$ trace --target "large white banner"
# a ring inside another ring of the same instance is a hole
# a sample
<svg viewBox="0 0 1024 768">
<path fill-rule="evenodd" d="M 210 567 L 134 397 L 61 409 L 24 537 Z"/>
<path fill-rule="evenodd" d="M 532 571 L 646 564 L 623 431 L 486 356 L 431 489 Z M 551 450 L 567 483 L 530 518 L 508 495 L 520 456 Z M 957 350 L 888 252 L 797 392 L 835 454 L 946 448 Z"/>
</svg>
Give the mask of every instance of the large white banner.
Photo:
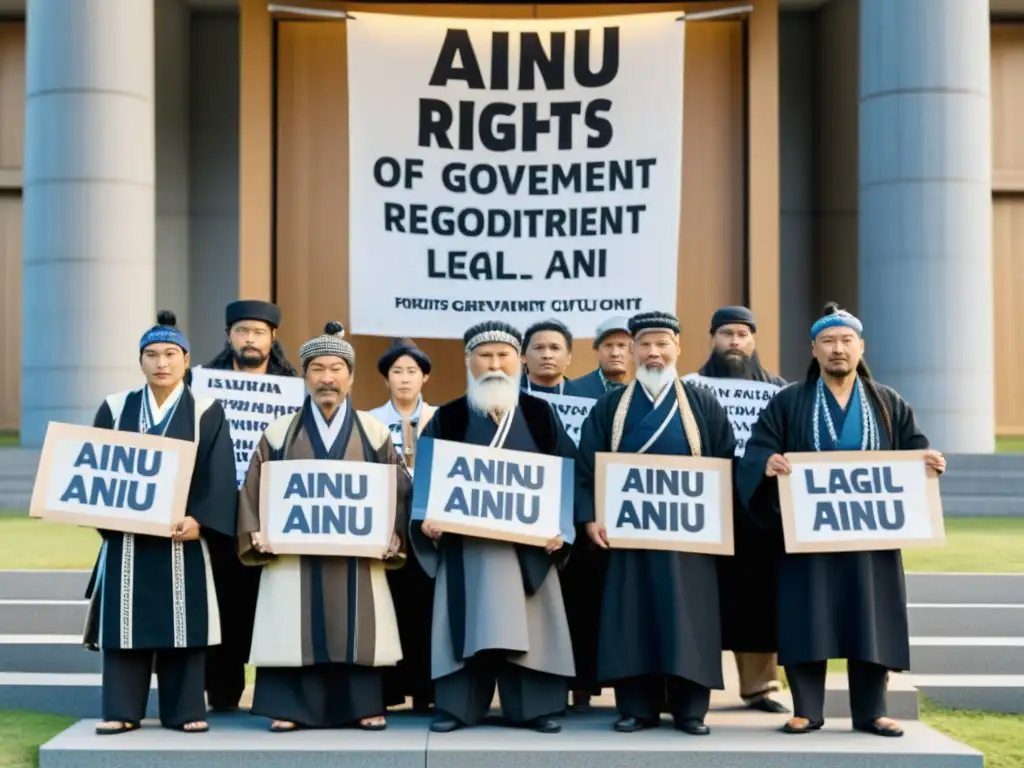
<svg viewBox="0 0 1024 768">
<path fill-rule="evenodd" d="M 350 317 L 353 333 L 384 336 L 414 335 L 426 338 L 460 338 L 468 325 L 497 317 L 521 327 L 550 316 L 560 319 L 579 337 L 592 337 L 596 324 L 609 315 L 675 307 L 682 167 L 684 25 L 677 12 L 583 19 L 524 20 L 428 18 L 364 13 L 347 26 L 349 89 Z"/>
</svg>

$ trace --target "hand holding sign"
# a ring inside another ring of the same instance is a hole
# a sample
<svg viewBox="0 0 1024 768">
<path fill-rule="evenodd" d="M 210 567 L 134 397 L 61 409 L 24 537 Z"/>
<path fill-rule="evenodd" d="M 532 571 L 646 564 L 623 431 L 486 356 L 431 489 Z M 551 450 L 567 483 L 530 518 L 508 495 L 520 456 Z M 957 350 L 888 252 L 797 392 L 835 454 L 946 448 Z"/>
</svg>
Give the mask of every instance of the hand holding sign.
<svg viewBox="0 0 1024 768">
<path fill-rule="evenodd" d="M 773 454 L 769 459 L 766 466 L 765 475 L 768 477 L 775 477 L 779 475 L 789 475 L 793 471 L 788 459 L 784 455 L 778 454 Z"/>
<path fill-rule="evenodd" d="M 188 516 L 177 523 L 172 525 L 171 530 L 171 536 L 174 541 L 182 542 L 195 540 L 199 539 L 200 533 L 200 525 L 194 517 Z"/>
<path fill-rule="evenodd" d="M 592 542 L 601 549 L 608 549 L 609 547 L 606 527 L 600 526 L 595 522 L 589 522 L 585 524 L 585 531 Z"/>
<path fill-rule="evenodd" d="M 929 449 L 924 452 L 924 461 L 929 470 L 932 470 L 936 475 L 944 473 L 946 469 L 946 462 L 944 456 L 938 450 Z"/>
<path fill-rule="evenodd" d="M 401 541 L 396 533 L 392 533 L 390 543 L 388 548 L 383 555 L 383 559 L 387 560 L 393 558 L 398 554 L 401 547 Z"/>
<path fill-rule="evenodd" d="M 557 536 L 550 540 L 546 546 L 545 549 L 548 554 L 554 553 L 563 547 L 564 541 L 561 536 Z"/>
<path fill-rule="evenodd" d="M 439 540 L 442 533 L 441 529 L 439 527 L 429 520 L 424 520 L 421 524 L 421 533 L 435 541 Z"/>
</svg>

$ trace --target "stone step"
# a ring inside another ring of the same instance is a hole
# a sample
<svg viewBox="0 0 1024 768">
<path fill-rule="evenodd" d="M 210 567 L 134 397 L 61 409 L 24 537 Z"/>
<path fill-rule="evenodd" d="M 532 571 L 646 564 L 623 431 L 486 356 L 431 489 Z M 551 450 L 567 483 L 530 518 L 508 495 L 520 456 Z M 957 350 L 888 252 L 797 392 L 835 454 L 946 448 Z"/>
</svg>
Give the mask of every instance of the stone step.
<svg viewBox="0 0 1024 768">
<path fill-rule="evenodd" d="M 995 473 L 985 472 L 963 473 L 943 478 L 939 485 L 943 499 L 955 496 L 975 495 L 982 496 L 1019 496 L 1024 495 L 1024 476 L 1016 472 Z"/>
<path fill-rule="evenodd" d="M 87 649 L 83 646 L 81 633 L 71 635 L 0 635 L 0 672 L 35 673 L 99 673 L 101 669 L 101 654 Z"/>
<path fill-rule="evenodd" d="M 912 636 L 961 637 L 1024 637 L 1024 604 L 950 604 L 944 605 L 912 603 L 907 606 Z"/>
<path fill-rule="evenodd" d="M 101 674 L 75 674 L 0 672 L 0 709 L 35 711 L 80 718 L 87 717 L 98 718 L 101 714 Z M 157 717 L 156 676 L 151 680 L 151 688 L 147 709 L 147 717 Z"/>
<path fill-rule="evenodd" d="M 615 716 L 609 712 L 565 717 L 562 733 L 549 735 L 487 724 L 446 734 L 429 734 L 427 717 L 392 713 L 386 732 L 308 730 L 282 736 L 268 732 L 266 720 L 241 714 L 210 716 L 211 732 L 200 736 L 167 730 L 147 721 L 139 731 L 113 739 L 94 735 L 95 720 L 79 722 L 41 746 L 39 768 L 150 768 L 207 768 L 212 765 L 258 765 L 262 768 L 308 768 L 331 765 L 350 765 L 365 768 L 513 768 L 555 766 L 562 768 L 707 768 L 811 768 L 983 768 L 983 755 L 917 722 L 906 723 L 903 739 L 888 739 L 852 732 L 849 721 L 831 720 L 820 733 L 801 739 L 776 732 L 779 723 L 744 713 L 711 713 L 707 719 L 712 731 L 708 737 L 689 737 L 669 727 L 632 734 L 619 734 L 610 729 Z"/>
<path fill-rule="evenodd" d="M 949 474 L 962 470 L 969 471 L 1024 471 L 1024 453 L 992 453 L 990 454 L 945 454 Z"/>
<path fill-rule="evenodd" d="M 999 517 L 1024 515 L 1024 498 L 1017 496 L 979 495 L 962 495 L 947 496 L 943 495 L 942 502 L 944 517 L 969 517 L 973 516 L 988 517 Z"/>
<path fill-rule="evenodd" d="M 6 634 L 65 634 L 82 633 L 88 609 L 88 602 L 84 600 L 16 600 L 5 599 L 0 601 L 0 626 Z"/>
<path fill-rule="evenodd" d="M 0 600 L 83 600 L 90 575 L 90 571 L 78 570 L 65 571 L 59 570 L 0 570 Z"/>
<path fill-rule="evenodd" d="M 1024 573 L 907 573 L 907 602 L 912 603 L 930 603 L 938 605 L 973 603 L 997 603 L 1019 605 L 1024 603 Z"/>
<path fill-rule="evenodd" d="M 978 637 L 911 637 L 911 671 L 916 674 L 1012 675 L 1024 674 L 1024 638 Z"/>
<path fill-rule="evenodd" d="M 1024 714 L 1024 674 L 1015 675 L 912 674 L 908 676 L 919 691 L 938 703 L 950 708 L 1017 714 Z"/>
</svg>

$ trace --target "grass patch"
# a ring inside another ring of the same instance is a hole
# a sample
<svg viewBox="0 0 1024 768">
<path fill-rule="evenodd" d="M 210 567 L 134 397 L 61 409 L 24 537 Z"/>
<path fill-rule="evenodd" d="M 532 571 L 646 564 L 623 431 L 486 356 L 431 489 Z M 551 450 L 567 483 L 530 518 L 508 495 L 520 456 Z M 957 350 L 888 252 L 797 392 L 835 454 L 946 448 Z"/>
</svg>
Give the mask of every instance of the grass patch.
<svg viewBox="0 0 1024 768">
<path fill-rule="evenodd" d="M 979 518 L 969 517 L 945 518 L 947 541 L 944 547 L 903 550 L 905 570 L 915 572 L 931 572 L 1024 573 L 1024 516 L 1013 517 Z"/>
<path fill-rule="evenodd" d="M 23 512 L 4 511 L 0 515 L 0 568 L 18 570 L 89 570 L 93 567 L 102 540 L 96 530 L 46 522 L 29 517 Z M 6 768 L 1 762 L 0 768 Z"/>
<path fill-rule="evenodd" d="M 6 432 L 0 432 L 0 447 L 16 447 L 20 445 L 18 433 Z"/>
<path fill-rule="evenodd" d="M 947 709 L 921 696 L 920 719 L 928 725 L 958 741 L 966 744 L 983 753 L 985 768 L 1024 768 L 1024 715 L 1016 715 Z"/>
<path fill-rule="evenodd" d="M 1002 453 L 1017 453 L 1024 452 L 1024 436 L 996 436 L 996 451 Z"/>
<path fill-rule="evenodd" d="M 0 710 L 0 768 L 37 768 L 39 747 L 75 722 L 77 718 L 38 713 Z"/>
</svg>

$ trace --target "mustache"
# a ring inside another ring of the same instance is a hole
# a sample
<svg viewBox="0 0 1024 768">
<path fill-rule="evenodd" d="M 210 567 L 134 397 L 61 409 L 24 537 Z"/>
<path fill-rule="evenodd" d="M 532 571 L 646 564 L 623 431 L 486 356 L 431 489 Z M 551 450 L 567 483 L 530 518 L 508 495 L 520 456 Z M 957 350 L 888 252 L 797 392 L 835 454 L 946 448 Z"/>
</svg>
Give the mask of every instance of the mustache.
<svg viewBox="0 0 1024 768">
<path fill-rule="evenodd" d="M 476 379 L 478 383 L 483 384 L 491 382 L 510 383 L 515 383 L 517 380 L 513 377 L 501 372 L 486 372 Z"/>
<path fill-rule="evenodd" d="M 327 392 L 332 392 L 340 394 L 341 391 L 339 386 L 334 384 L 322 384 L 317 386 L 315 391 L 318 393 Z"/>
</svg>

